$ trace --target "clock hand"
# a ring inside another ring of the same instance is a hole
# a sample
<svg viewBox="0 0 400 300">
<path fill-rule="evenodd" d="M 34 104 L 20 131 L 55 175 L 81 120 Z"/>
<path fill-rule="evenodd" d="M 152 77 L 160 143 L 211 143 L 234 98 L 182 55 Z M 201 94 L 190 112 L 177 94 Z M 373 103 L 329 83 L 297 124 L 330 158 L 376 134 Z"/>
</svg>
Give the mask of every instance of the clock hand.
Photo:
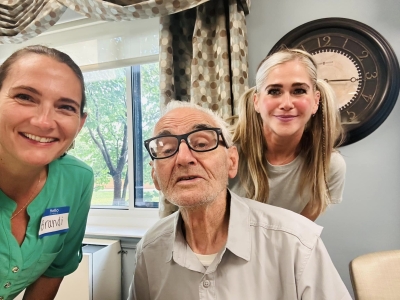
<svg viewBox="0 0 400 300">
<path fill-rule="evenodd" d="M 327 79 L 325 79 L 323 80 L 329 83 L 330 82 L 341 82 L 346 81 L 355 82 L 361 80 L 358 78 L 353 77 L 349 79 L 331 79 L 333 80 Z"/>
</svg>

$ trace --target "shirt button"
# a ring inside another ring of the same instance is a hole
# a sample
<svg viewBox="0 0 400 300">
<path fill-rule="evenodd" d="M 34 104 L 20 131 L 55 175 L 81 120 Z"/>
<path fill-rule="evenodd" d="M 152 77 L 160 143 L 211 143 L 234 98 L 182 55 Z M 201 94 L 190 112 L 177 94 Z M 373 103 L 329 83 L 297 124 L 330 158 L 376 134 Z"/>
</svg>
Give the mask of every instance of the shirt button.
<svg viewBox="0 0 400 300">
<path fill-rule="evenodd" d="M 11 285 L 10 281 L 9 283 L 8 281 L 4 286 L 4 288 L 9 288 Z"/>
<path fill-rule="evenodd" d="M 16 266 L 12 268 L 12 272 L 15 273 L 17 273 L 19 270 L 20 269 Z M 1 299 L 0 298 L 0 300 L 1 300 Z"/>
<path fill-rule="evenodd" d="M 203 283 L 203 285 L 206 289 L 207 288 L 210 286 L 210 282 L 207 280 L 206 279 Z"/>
</svg>

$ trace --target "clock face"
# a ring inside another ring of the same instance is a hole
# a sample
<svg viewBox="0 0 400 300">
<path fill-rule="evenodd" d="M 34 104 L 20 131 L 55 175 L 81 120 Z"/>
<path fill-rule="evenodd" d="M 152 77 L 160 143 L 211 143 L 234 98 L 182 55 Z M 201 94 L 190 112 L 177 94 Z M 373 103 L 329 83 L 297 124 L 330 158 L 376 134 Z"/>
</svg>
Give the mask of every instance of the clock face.
<svg viewBox="0 0 400 300">
<path fill-rule="evenodd" d="M 355 37 L 353 32 L 342 31 L 338 33 L 336 32 L 324 31 L 319 34 L 315 32 L 309 37 L 301 40 L 293 47 L 305 50 L 314 55 L 318 68 L 318 77 L 328 82 L 335 92 L 337 104 L 341 114 L 342 124 L 353 129 L 359 127 L 365 119 L 369 117 L 368 111 L 375 98 L 381 77 L 377 76 L 380 72 L 380 67 L 377 63 L 377 59 L 371 48 L 366 45 L 361 37 Z"/>
<path fill-rule="evenodd" d="M 356 100 L 362 89 L 363 85 L 363 75 L 359 63 L 348 54 L 341 50 L 337 50 L 333 48 L 328 49 L 313 51 L 312 53 L 318 66 L 318 77 L 331 85 L 335 92 L 337 104 L 341 111 L 351 105 Z"/>
<path fill-rule="evenodd" d="M 336 96 L 337 106 L 340 111 L 342 124 L 348 137 L 345 144 L 350 144 L 363 138 L 374 131 L 387 117 L 391 111 L 398 97 L 400 82 L 398 62 L 393 51 L 388 43 L 376 31 L 364 24 L 353 20 L 338 18 L 329 18 L 312 21 L 296 28 L 283 37 L 273 48 L 270 53 L 276 52 L 283 46 L 290 48 L 299 48 L 312 54 L 317 64 L 318 78 L 324 80 L 334 89 Z"/>
</svg>

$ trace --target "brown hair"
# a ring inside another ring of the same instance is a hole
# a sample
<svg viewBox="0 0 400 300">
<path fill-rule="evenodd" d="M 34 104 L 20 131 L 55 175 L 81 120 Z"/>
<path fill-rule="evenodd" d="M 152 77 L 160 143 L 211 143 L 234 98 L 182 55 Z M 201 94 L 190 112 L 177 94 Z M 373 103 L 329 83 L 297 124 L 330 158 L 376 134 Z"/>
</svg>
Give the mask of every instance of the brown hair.
<svg viewBox="0 0 400 300">
<path fill-rule="evenodd" d="M 81 86 L 82 95 L 80 113 L 82 117 L 84 114 L 84 108 L 86 104 L 85 88 L 83 75 L 82 72 L 76 63 L 66 54 L 56 49 L 40 45 L 31 45 L 16 51 L 3 62 L 0 67 L 0 88 L 1 90 L 4 81 L 8 75 L 9 71 L 16 62 L 27 55 L 32 54 L 44 55 L 54 59 L 59 62 L 67 65 L 74 73 L 77 77 L 80 82 Z"/>
</svg>

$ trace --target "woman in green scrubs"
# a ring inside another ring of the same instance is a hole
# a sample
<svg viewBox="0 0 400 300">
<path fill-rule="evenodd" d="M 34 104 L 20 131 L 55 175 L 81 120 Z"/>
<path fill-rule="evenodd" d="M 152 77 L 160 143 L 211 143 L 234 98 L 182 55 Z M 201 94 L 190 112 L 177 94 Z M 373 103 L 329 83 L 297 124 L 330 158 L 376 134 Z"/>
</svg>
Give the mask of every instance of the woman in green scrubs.
<svg viewBox="0 0 400 300">
<path fill-rule="evenodd" d="M 81 259 L 81 244 L 84 234 L 93 188 L 93 173 L 90 167 L 73 157 L 65 154 L 84 124 L 86 117 L 84 84 L 82 72 L 69 56 L 57 50 L 38 45 L 24 48 L 12 54 L 0 67 L 0 299 L 14 299 L 22 290 L 26 289 L 24 299 L 35 300 L 54 299 L 63 277 L 75 271 Z"/>
</svg>

